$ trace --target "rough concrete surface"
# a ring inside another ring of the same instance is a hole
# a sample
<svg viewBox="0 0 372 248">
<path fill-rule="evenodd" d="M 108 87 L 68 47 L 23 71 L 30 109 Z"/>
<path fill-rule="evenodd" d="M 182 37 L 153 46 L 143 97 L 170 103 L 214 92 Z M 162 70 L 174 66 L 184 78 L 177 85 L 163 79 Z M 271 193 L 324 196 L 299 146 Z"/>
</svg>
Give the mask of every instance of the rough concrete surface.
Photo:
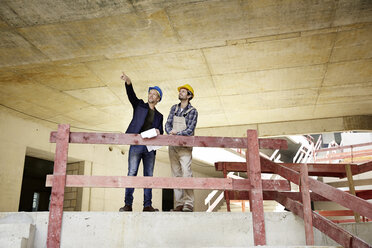
<svg viewBox="0 0 372 248">
<path fill-rule="evenodd" d="M 370 122 L 372 98 L 372 2 L 363 0 L 291 1 L 186 0 L 168 1 L 145 0 L 137 1 L 122 0 L 108 1 L 49 1 L 3 0 L 0 7 L 0 104 L 6 109 L 26 118 L 31 118 L 46 125 L 55 127 L 55 123 L 69 123 L 75 127 L 107 131 L 124 131 L 130 121 L 131 107 L 126 97 L 120 75 L 123 70 L 131 77 L 139 98 L 145 98 L 148 86 L 159 85 L 164 91 L 164 100 L 156 107 L 166 116 L 172 104 L 177 102 L 177 87 L 187 82 L 194 87 L 196 94 L 192 102 L 199 112 L 197 128 L 210 129 L 253 125 L 266 136 L 307 132 L 354 130 L 372 130 Z M 278 124 L 295 126 L 295 130 L 277 129 Z M 311 125 L 314 121 L 322 122 L 322 127 Z M 333 118 L 345 120 L 332 125 Z"/>
<path fill-rule="evenodd" d="M 102 212 L 64 212 L 61 241 L 61 247 L 248 247 L 253 246 L 252 221 L 250 213 L 124 213 Z M 305 238 L 303 221 L 289 212 L 277 213 L 265 213 L 267 246 L 282 247 L 286 246 L 301 247 L 305 246 Z M 36 222 L 35 247 L 45 247 L 47 230 L 48 212 L 38 212 L 36 213 L 28 213 Z M 346 225 L 350 231 L 356 233 L 367 242 L 372 243 L 370 235 L 372 228 L 372 223 L 362 223 L 355 225 Z M 315 245 L 322 246 L 333 246 L 337 245 L 326 238 L 315 228 Z M 0 218 L 10 215 L 15 215 L 19 213 L 0 213 Z"/>
</svg>

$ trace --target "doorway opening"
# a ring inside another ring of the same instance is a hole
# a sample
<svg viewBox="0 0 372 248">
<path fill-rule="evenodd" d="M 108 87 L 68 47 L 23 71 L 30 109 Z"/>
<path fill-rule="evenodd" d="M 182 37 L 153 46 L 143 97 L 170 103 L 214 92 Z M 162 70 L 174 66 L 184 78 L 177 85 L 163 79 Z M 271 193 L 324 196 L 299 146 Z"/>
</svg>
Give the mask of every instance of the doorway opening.
<svg viewBox="0 0 372 248">
<path fill-rule="evenodd" d="M 19 207 L 18 211 L 32 212 L 39 211 L 49 211 L 52 187 L 45 187 L 46 179 L 47 174 L 53 174 L 54 166 L 54 162 L 47 160 L 29 156 L 26 156 L 25 159 Z M 83 188 L 69 187 L 65 187 L 64 198 L 63 211 L 81 211 L 82 207 Z M 67 164 L 66 171 L 67 175 L 84 175 L 84 162 L 75 162 Z"/>
<path fill-rule="evenodd" d="M 21 194 L 20 198 L 19 207 L 18 211 L 24 211 L 28 212 L 37 211 L 49 211 L 49 206 L 51 191 L 51 187 L 46 187 L 45 184 L 46 179 L 46 175 L 53 174 L 53 168 L 54 164 L 53 161 L 50 161 L 28 156 L 26 156 L 25 161 L 22 182 Z"/>
</svg>

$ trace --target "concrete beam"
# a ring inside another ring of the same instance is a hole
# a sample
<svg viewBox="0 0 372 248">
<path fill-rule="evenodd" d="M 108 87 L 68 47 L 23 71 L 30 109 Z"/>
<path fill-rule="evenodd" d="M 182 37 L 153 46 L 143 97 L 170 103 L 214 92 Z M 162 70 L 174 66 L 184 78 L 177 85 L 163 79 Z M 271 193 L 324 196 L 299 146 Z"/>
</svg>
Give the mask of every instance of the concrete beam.
<svg viewBox="0 0 372 248">
<path fill-rule="evenodd" d="M 220 136 L 222 135 L 232 137 L 241 137 L 246 135 L 246 129 L 257 129 L 259 137 L 264 137 L 288 135 L 321 133 L 328 132 L 351 131 L 351 130 L 368 131 L 372 131 L 372 115 L 358 115 L 356 116 L 350 116 L 331 118 L 287 121 L 283 122 L 261 123 L 232 126 L 225 126 L 202 128 L 196 128 L 196 135 L 207 136 Z"/>
</svg>

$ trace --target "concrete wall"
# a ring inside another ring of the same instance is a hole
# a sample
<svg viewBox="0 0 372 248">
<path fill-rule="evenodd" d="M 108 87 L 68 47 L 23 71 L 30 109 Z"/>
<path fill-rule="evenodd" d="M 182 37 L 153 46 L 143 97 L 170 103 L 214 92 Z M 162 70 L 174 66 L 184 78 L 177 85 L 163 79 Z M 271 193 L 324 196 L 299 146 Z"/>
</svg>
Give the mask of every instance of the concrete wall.
<svg viewBox="0 0 372 248">
<path fill-rule="evenodd" d="M 143 213 L 78 212 L 65 212 L 63 216 L 63 222 L 61 238 L 61 247 L 173 247 L 244 247 L 253 246 L 252 220 L 250 212 L 242 213 Z M 305 245 L 305 238 L 303 220 L 288 212 L 280 213 L 265 213 L 265 224 L 267 245 L 276 246 L 294 246 Z M 48 212 L 42 212 L 33 213 L 0 213 L 0 223 L 12 223 L 26 221 L 36 225 L 34 248 L 46 247 Z M 342 225 L 348 230 L 354 233 L 367 242 L 372 244 L 372 223 Z M 336 245 L 336 244 L 314 228 L 315 245 Z"/>
<path fill-rule="evenodd" d="M 21 189 L 25 155 L 33 156 L 53 161 L 55 149 L 55 144 L 49 143 L 49 138 L 50 132 L 57 130 L 57 124 L 54 128 L 49 128 L 34 122 L 17 117 L 5 112 L 0 111 L 0 153 L 0 193 L 1 197 L 0 206 L 0 211 L 18 211 L 19 200 Z M 120 147 L 114 146 L 111 152 L 108 145 L 87 145 L 71 144 L 69 147 L 69 162 L 73 162 L 84 161 L 85 167 L 84 174 L 89 175 L 127 175 L 127 152 L 123 155 L 121 151 L 129 146 Z M 93 189 L 84 189 L 83 194 L 82 210 L 89 211 L 117 211 L 123 204 L 124 189 L 113 189 L 95 188 Z M 163 163 L 156 162 L 155 176 L 168 176 L 168 170 Z M 142 206 L 142 190 L 135 191 L 135 199 L 134 208 L 139 210 Z M 157 206 L 161 206 L 161 190 L 154 190 L 154 201 Z M 142 175 L 142 168 L 138 174 Z"/>
<path fill-rule="evenodd" d="M 51 131 L 57 130 L 57 125 L 53 128 L 47 127 L 29 120 L 25 120 L 11 114 L 5 112 L 0 110 L 0 158 L 0 193 L 1 197 L 0 206 L 0 211 L 18 211 L 19 200 L 20 196 L 25 155 L 36 157 L 52 161 L 54 160 L 55 144 L 49 143 L 49 136 Z M 110 150 L 108 145 L 91 145 L 69 144 L 69 161 L 68 170 L 75 170 L 74 163 L 81 163 L 84 169 L 78 172 L 86 175 L 119 176 L 123 176 L 127 174 L 128 146 L 112 146 Z M 74 201 L 75 206 L 84 211 L 117 211 L 124 203 L 124 189 L 96 188 L 83 188 L 80 196 L 83 201 Z M 154 172 L 154 176 L 159 177 L 170 177 L 171 173 L 169 164 L 168 153 L 165 147 L 157 151 L 157 157 Z M 210 191 L 195 190 L 195 211 L 205 211 L 204 199 Z M 134 211 L 142 211 L 143 205 L 143 189 L 136 189 L 134 195 L 135 200 L 133 205 Z M 153 205 L 161 210 L 162 204 L 162 189 L 153 189 Z M 206 174 L 194 172 L 195 177 L 207 177 Z M 66 189 L 66 197 L 75 193 L 70 189 Z M 143 175 L 142 165 L 140 165 L 138 175 Z"/>
</svg>

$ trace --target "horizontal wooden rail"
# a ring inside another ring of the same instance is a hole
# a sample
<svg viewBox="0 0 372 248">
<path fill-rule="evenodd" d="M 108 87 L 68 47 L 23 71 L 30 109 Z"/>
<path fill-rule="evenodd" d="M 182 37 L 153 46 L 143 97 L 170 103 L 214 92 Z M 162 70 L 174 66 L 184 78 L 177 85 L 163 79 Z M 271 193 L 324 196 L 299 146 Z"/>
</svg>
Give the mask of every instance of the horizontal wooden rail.
<svg viewBox="0 0 372 248">
<path fill-rule="evenodd" d="M 85 187 L 108 188 L 167 188 L 172 189 L 176 188 L 185 189 L 206 189 L 229 190 L 251 190 L 249 179 L 214 178 L 180 178 L 144 177 L 116 176 L 94 176 L 72 175 L 66 175 L 66 187 Z M 263 190 L 272 190 L 285 191 L 290 190 L 290 183 L 286 180 L 262 180 L 262 186 Z M 53 183 L 53 175 L 47 175 L 46 184 L 47 187 L 51 187 Z"/>
<path fill-rule="evenodd" d="M 249 200 L 249 195 L 247 192 L 243 191 L 228 191 L 230 201 L 231 200 Z M 301 202 L 302 200 L 301 193 L 299 192 L 281 192 L 281 194 L 293 200 L 295 200 Z M 356 196 L 357 196 L 362 199 L 367 200 L 372 199 L 372 190 L 362 190 L 356 192 Z M 312 201 L 330 201 L 330 200 L 317 194 L 311 191 L 310 196 Z M 264 200 L 275 200 L 276 195 L 274 191 L 265 191 L 264 198 Z M 351 209 L 346 211 L 351 211 L 352 213 Z"/>
<path fill-rule="evenodd" d="M 158 135 L 157 137 L 149 139 L 144 139 L 138 134 L 107 133 L 74 132 L 70 132 L 70 136 L 69 143 L 94 144 L 104 144 L 127 145 L 136 145 L 173 146 L 198 147 L 212 147 L 235 148 L 247 148 L 247 138 L 221 137 L 197 136 L 180 136 Z M 259 147 L 262 149 L 288 149 L 287 140 L 278 139 L 259 139 Z M 55 143 L 57 139 L 57 132 L 51 132 L 50 139 L 50 143 Z"/>
<path fill-rule="evenodd" d="M 372 179 L 361 179 L 357 180 L 354 180 L 354 186 L 359 186 L 372 185 Z M 335 181 L 337 182 L 332 182 L 326 183 L 329 185 L 337 188 L 342 187 L 349 187 L 349 185 L 348 181 Z"/>
<path fill-rule="evenodd" d="M 372 149 L 370 149 L 368 150 L 357 151 L 349 152 L 335 153 L 327 154 L 326 156 L 318 158 L 317 156 L 316 161 L 328 161 L 346 159 L 351 159 L 366 158 L 370 158 L 372 155 Z"/>
<path fill-rule="evenodd" d="M 320 210 L 316 212 L 323 216 L 328 217 L 329 217 L 336 216 L 334 217 L 341 216 L 354 216 L 354 212 L 351 210 Z"/>
<path fill-rule="evenodd" d="M 355 223 L 355 219 L 353 218 L 351 219 L 335 220 L 331 220 L 332 222 L 337 223 Z M 364 217 L 363 215 L 362 218 L 362 222 L 370 222 L 370 220 L 369 219 Z"/>
<path fill-rule="evenodd" d="M 372 171 L 372 161 L 370 161 L 363 164 L 360 164 L 358 167 L 359 174 L 366 173 L 364 172 Z"/>
<path fill-rule="evenodd" d="M 249 196 L 248 192 L 242 191 L 228 191 L 230 201 L 231 200 L 249 200 Z M 280 192 L 287 197 L 297 201 L 302 201 L 302 197 L 300 192 Z M 264 200 L 275 200 L 277 195 L 276 196 L 276 191 L 263 191 L 266 193 L 262 196 Z M 312 201 L 328 201 L 330 200 L 319 195 L 312 192 L 311 191 L 310 196 Z"/>
<path fill-rule="evenodd" d="M 372 146 L 372 142 L 368 142 L 370 143 L 364 143 L 353 145 L 342 146 L 329 148 L 325 148 L 316 150 L 315 153 L 318 153 L 330 151 L 335 151 L 340 150 L 349 149 L 357 147 L 370 146 Z"/>
<path fill-rule="evenodd" d="M 310 176 L 318 176 L 341 177 L 346 177 L 345 164 L 329 164 L 311 163 L 307 163 L 308 171 Z M 247 167 L 245 162 L 215 162 L 215 169 L 218 171 L 223 171 L 223 168 L 226 167 L 226 171 L 231 172 L 247 172 Z M 271 168 L 263 157 L 261 157 L 261 173 L 275 173 Z M 301 164 L 293 163 L 280 163 L 280 165 L 291 169 L 299 172 Z M 351 168 L 353 175 L 359 174 L 359 166 L 352 164 Z M 372 165 L 371 168 L 366 166 L 362 168 L 365 170 L 372 170 Z"/>
<path fill-rule="evenodd" d="M 367 200 L 372 199 L 372 190 L 362 190 L 358 191 L 357 189 L 356 193 L 356 197 L 357 196 L 363 199 Z"/>
</svg>

